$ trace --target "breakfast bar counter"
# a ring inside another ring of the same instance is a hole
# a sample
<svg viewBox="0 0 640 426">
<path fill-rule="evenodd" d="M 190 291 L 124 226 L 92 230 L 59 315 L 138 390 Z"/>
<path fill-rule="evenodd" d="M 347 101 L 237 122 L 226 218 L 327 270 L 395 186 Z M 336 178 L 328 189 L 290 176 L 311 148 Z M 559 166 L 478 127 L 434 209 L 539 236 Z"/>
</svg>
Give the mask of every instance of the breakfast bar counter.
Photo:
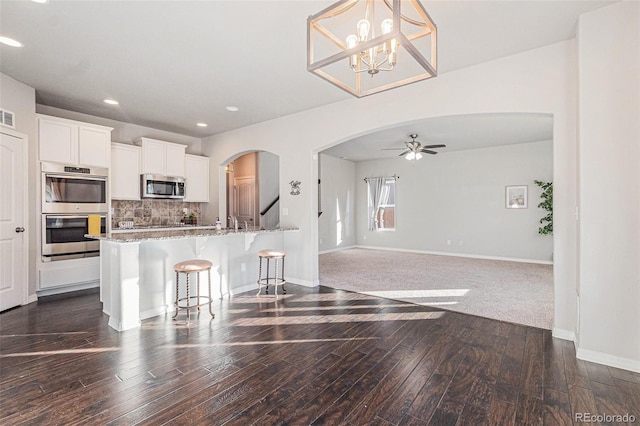
<svg viewBox="0 0 640 426">
<path fill-rule="evenodd" d="M 100 291 L 103 310 L 110 317 L 109 326 L 120 331 L 140 327 L 141 320 L 174 311 L 175 297 L 175 275 L 173 267 L 176 263 L 192 259 L 204 259 L 212 262 L 212 296 L 222 297 L 256 289 L 258 272 L 258 251 L 266 249 L 283 249 L 285 232 L 295 232 L 298 228 L 280 228 L 271 230 L 253 229 L 241 230 L 226 229 L 220 230 L 210 227 L 199 228 L 127 230 L 86 237 L 100 240 L 101 271 L 100 282 Z"/>
</svg>

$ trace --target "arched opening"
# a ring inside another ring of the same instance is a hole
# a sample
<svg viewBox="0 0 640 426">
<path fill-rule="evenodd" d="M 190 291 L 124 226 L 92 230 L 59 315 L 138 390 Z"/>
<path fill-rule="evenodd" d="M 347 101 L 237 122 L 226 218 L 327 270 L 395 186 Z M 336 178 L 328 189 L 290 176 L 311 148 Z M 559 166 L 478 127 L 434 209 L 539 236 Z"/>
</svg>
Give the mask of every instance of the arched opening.
<svg viewBox="0 0 640 426">
<path fill-rule="evenodd" d="M 279 156 L 266 151 L 251 151 L 238 154 L 224 164 L 225 170 L 225 194 L 226 208 L 222 222 L 229 228 L 237 227 L 241 229 L 249 228 L 266 229 L 273 229 L 279 226 L 280 221 L 279 214 Z"/>
<path fill-rule="evenodd" d="M 323 213 L 318 222 L 318 250 L 321 255 L 319 275 L 321 284 L 332 286 L 328 271 L 343 271 L 345 266 L 335 262 L 323 268 L 323 259 L 339 259 L 341 250 L 347 248 L 369 249 L 369 260 L 350 258 L 349 264 L 358 266 L 370 263 L 372 268 L 351 268 L 354 286 L 344 285 L 343 289 L 367 292 L 447 309 L 550 329 L 553 324 L 553 237 L 538 234 L 539 220 L 546 214 L 539 206 L 541 190 L 533 181 L 553 181 L 553 117 L 549 114 L 503 113 L 436 117 L 398 125 L 356 137 L 319 152 L 321 187 L 319 200 Z M 365 179 L 375 177 L 398 178 L 392 203 L 384 203 L 394 214 L 394 229 L 369 230 L 369 187 Z M 513 274 L 497 269 L 494 282 L 508 276 L 507 290 L 517 290 L 512 294 L 495 288 L 504 298 L 491 300 L 482 292 L 489 287 L 465 285 L 460 268 L 482 268 L 480 260 L 511 267 Z M 447 145 L 437 149 L 438 155 L 424 154 L 420 160 L 408 160 L 404 154 L 413 133 L 425 145 Z M 431 284 L 439 278 L 428 274 L 420 275 L 421 268 L 443 269 L 451 263 L 450 278 L 439 287 Z M 506 201 L 512 187 L 524 193 L 523 208 L 515 209 Z M 417 254 L 437 256 L 442 262 L 426 266 Z M 463 306 L 476 295 L 486 305 L 465 310 Z M 457 258 L 470 260 L 465 264 L 452 262 Z M 518 307 L 521 299 L 531 304 Z M 381 250 L 388 251 L 389 256 L 379 256 Z M 391 273 L 389 277 L 381 279 L 383 273 Z M 385 288 L 377 288 L 375 283 L 384 284 Z M 530 265 L 532 271 L 522 272 Z"/>
</svg>

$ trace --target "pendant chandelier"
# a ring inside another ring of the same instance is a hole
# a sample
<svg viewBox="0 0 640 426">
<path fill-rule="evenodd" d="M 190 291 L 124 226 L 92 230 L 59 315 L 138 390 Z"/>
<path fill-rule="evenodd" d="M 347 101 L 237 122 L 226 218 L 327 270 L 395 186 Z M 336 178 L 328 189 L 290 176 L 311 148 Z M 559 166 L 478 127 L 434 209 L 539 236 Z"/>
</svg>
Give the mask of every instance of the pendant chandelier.
<svg viewBox="0 0 640 426">
<path fill-rule="evenodd" d="M 437 76 L 437 27 L 418 0 L 342 0 L 307 18 L 307 70 L 357 97 L 362 97 Z"/>
</svg>

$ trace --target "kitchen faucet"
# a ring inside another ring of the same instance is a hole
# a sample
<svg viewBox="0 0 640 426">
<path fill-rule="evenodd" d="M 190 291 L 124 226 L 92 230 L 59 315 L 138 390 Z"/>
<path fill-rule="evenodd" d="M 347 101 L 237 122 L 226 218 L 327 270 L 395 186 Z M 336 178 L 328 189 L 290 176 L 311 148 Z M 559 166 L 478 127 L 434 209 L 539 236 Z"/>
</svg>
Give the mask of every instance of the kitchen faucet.
<svg viewBox="0 0 640 426">
<path fill-rule="evenodd" d="M 227 218 L 233 222 L 234 230 L 237 231 L 238 229 L 238 221 L 236 216 L 231 216 Z"/>
</svg>

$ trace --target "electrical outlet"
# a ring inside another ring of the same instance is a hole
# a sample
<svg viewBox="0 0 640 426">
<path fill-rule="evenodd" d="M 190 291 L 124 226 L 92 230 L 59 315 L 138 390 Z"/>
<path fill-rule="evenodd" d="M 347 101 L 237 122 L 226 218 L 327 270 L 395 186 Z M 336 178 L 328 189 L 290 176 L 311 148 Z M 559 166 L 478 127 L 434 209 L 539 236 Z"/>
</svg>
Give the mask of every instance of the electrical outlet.
<svg viewBox="0 0 640 426">
<path fill-rule="evenodd" d="M 451 240 L 447 240 L 447 245 L 451 245 Z"/>
<path fill-rule="evenodd" d="M 287 216 L 288 214 L 288 208 L 284 207 L 282 209 L 282 214 L 283 216 Z"/>
<path fill-rule="evenodd" d="M 183 212 L 184 214 L 188 214 L 188 208 L 183 208 Z"/>
<path fill-rule="evenodd" d="M 366 240 L 367 238 L 367 236 L 365 235 L 363 235 L 363 240 Z"/>
<path fill-rule="evenodd" d="M 244 263 L 241 263 L 241 272 L 245 272 L 246 270 L 246 263 L 242 262 Z"/>
</svg>

